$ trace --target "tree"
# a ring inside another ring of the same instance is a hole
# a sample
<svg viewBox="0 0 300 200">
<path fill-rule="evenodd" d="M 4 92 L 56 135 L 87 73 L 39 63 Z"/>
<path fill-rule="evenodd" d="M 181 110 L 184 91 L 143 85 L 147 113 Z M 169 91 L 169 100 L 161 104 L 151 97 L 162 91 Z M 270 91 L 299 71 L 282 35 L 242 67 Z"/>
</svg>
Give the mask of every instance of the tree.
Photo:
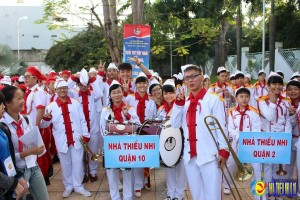
<svg viewBox="0 0 300 200">
<path fill-rule="evenodd" d="M 98 25 L 92 23 L 94 22 L 88 22 L 88 24 L 98 28 L 101 31 L 106 42 L 109 50 L 112 62 L 119 64 L 121 61 L 121 48 L 120 37 L 121 39 L 119 28 L 119 21 L 117 15 L 117 7 L 116 0 L 102 0 L 103 16 L 104 19 L 102 20 L 97 11 L 99 4 L 96 4 L 91 0 L 89 4 L 85 6 L 81 7 L 80 11 L 76 13 L 72 13 L 70 3 L 73 0 L 44 0 L 44 14 L 42 19 L 37 22 L 42 23 L 49 23 L 49 29 L 60 28 L 52 19 L 60 19 L 59 15 L 67 14 L 71 14 L 76 16 L 80 16 L 80 13 L 85 13 L 87 12 L 92 14 L 97 21 Z M 137 9 L 138 9 L 139 20 L 141 21 L 143 16 L 144 1 L 138 0 L 138 5 Z"/>
<path fill-rule="evenodd" d="M 45 60 L 46 64 L 51 65 L 55 70 L 60 71 L 67 68 L 74 72 L 78 71 L 85 66 L 94 66 L 99 64 L 99 60 L 109 60 L 110 56 L 107 50 L 108 48 L 102 33 L 100 33 L 99 29 L 90 27 L 89 29 L 78 34 L 72 38 L 57 42 L 54 46 L 51 47 L 46 56 Z"/>
</svg>

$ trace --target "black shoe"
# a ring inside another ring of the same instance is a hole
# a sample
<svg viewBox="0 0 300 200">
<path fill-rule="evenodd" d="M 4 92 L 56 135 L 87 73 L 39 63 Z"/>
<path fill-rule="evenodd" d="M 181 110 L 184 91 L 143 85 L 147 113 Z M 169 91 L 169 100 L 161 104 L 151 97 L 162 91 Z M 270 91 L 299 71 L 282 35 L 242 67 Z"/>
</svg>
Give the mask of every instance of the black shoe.
<svg viewBox="0 0 300 200">
<path fill-rule="evenodd" d="M 60 160 L 57 154 L 55 154 L 52 160 L 53 165 L 55 163 L 61 162 L 60 161 Z"/>
<path fill-rule="evenodd" d="M 34 200 L 34 199 L 31 194 L 27 194 L 26 196 L 26 200 Z"/>
<path fill-rule="evenodd" d="M 52 177 L 53 175 L 53 165 L 51 165 L 48 170 L 48 177 Z"/>
<path fill-rule="evenodd" d="M 89 176 L 85 175 L 84 176 L 82 183 L 88 183 L 89 181 Z"/>
<path fill-rule="evenodd" d="M 44 177 L 44 178 L 46 185 L 50 185 L 50 181 L 49 177 Z"/>
</svg>

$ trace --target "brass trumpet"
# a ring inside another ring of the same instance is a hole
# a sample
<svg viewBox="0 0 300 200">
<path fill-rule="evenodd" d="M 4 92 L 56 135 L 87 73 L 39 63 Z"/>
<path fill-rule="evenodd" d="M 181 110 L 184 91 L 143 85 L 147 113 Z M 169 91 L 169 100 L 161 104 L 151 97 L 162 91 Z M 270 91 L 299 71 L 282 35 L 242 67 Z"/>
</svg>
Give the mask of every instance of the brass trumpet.
<svg viewBox="0 0 300 200">
<path fill-rule="evenodd" d="M 233 183 L 235 188 L 237 189 L 235 182 L 234 181 L 234 180 L 238 181 L 245 181 L 251 178 L 253 174 L 253 169 L 251 165 L 245 165 L 241 164 L 236 154 L 232 148 L 219 122 L 214 116 L 209 115 L 204 118 L 204 121 L 219 151 L 219 147 L 218 142 L 217 142 L 213 132 L 212 131 L 216 130 L 220 130 L 225 140 L 231 154 L 237 166 L 237 170 L 234 173 L 234 179 L 232 177 L 230 173 L 226 164 L 225 162 L 225 166 L 226 170 L 227 170 L 231 180 Z M 229 186 L 231 191 L 232 191 L 232 189 L 227 178 L 224 174 L 224 173 L 223 169 L 221 168 L 223 176 L 224 175 L 225 179 Z M 242 199 L 238 191 L 238 189 L 237 192 L 239 199 Z M 232 192 L 234 199 L 237 199 L 234 193 Z"/>
<path fill-rule="evenodd" d="M 277 172 L 276 170 L 276 174 L 280 176 L 283 176 L 287 174 L 287 172 L 283 169 L 283 165 L 281 164 L 279 164 L 279 168 Z"/>
<path fill-rule="evenodd" d="M 98 154 L 93 153 L 87 143 L 80 137 L 79 140 L 87 153 L 91 156 L 91 160 L 94 161 L 98 161 L 98 158 L 101 156 Z"/>
</svg>

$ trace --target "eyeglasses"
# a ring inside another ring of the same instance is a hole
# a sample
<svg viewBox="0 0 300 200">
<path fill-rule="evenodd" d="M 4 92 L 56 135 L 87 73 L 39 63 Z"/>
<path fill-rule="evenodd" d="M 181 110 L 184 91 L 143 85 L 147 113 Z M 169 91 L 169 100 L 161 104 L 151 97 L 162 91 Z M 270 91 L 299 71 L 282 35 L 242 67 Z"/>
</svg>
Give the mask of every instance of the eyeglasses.
<svg viewBox="0 0 300 200">
<path fill-rule="evenodd" d="M 194 74 L 196 75 L 186 76 L 184 77 L 184 81 L 194 80 L 197 76 L 201 75 L 203 74 Z"/>
<path fill-rule="evenodd" d="M 61 88 L 57 88 L 57 90 L 68 90 L 68 87 L 59 87 Z"/>
<path fill-rule="evenodd" d="M 26 79 L 35 78 L 35 76 L 30 75 L 26 75 L 25 77 L 24 75 L 24 79 Z"/>
</svg>

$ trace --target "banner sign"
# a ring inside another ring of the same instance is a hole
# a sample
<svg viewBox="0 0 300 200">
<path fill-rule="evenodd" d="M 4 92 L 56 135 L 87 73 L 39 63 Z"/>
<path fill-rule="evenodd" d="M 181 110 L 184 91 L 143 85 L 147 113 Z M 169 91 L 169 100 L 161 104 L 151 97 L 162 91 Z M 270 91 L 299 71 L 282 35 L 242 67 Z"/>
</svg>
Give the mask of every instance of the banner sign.
<svg viewBox="0 0 300 200">
<path fill-rule="evenodd" d="M 292 133 L 276 132 L 241 132 L 239 136 L 238 151 L 238 158 L 241 163 L 259 163 L 280 164 L 290 164 L 291 147 L 292 137 Z"/>
<path fill-rule="evenodd" d="M 150 167 L 159 168 L 159 135 L 144 136 L 140 136 L 134 135 L 136 136 L 104 136 L 104 164 L 105 168 L 141 168 Z"/>
<path fill-rule="evenodd" d="M 132 75 L 135 79 L 141 70 L 134 62 L 129 61 L 129 58 L 133 58 L 134 56 L 138 56 L 139 60 L 144 63 L 142 64 L 149 69 L 150 51 L 150 35 L 151 27 L 147 25 L 133 24 L 125 24 L 124 26 L 123 41 L 123 62 L 128 62 L 132 64 L 133 68 L 132 73 Z"/>
</svg>

